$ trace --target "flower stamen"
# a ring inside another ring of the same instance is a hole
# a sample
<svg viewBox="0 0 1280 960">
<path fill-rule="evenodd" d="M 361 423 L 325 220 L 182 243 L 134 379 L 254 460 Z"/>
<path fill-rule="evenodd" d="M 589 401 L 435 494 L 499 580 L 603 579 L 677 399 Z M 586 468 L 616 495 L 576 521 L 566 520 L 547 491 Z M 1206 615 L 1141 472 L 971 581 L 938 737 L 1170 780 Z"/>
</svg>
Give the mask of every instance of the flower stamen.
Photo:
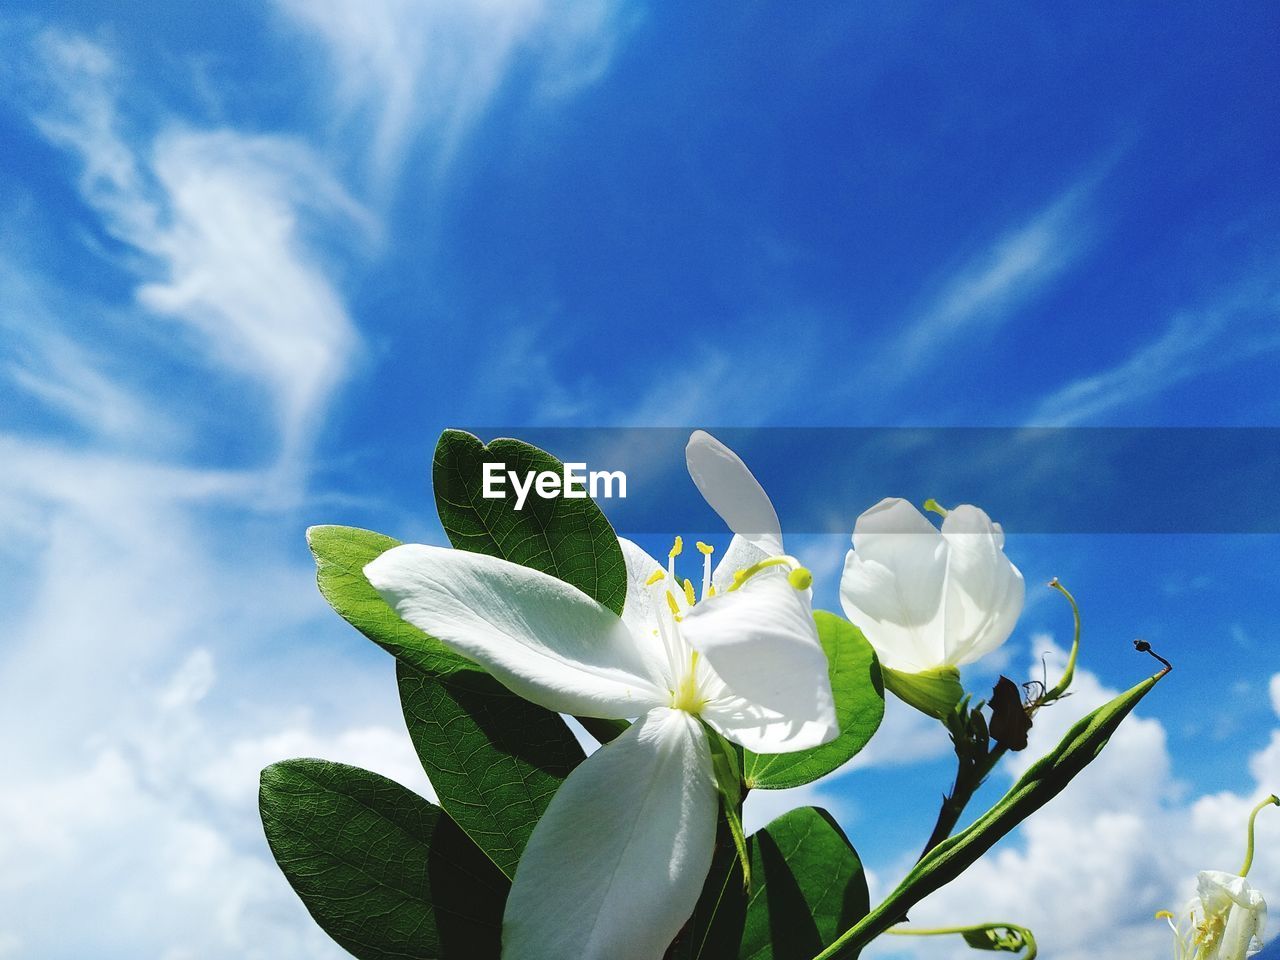
<svg viewBox="0 0 1280 960">
<path fill-rule="evenodd" d="M 674 539 L 673 545 L 669 551 L 668 556 L 668 576 L 675 582 L 675 575 L 674 566 L 676 557 L 680 556 L 683 550 L 683 541 L 681 536 L 677 535 Z"/>
<path fill-rule="evenodd" d="M 665 593 L 668 606 L 672 614 L 674 619 L 678 624 L 682 619 L 678 603 L 674 594 L 668 589 Z"/>
<path fill-rule="evenodd" d="M 712 572 L 711 557 L 714 550 L 712 546 L 701 541 L 697 541 L 696 546 L 703 556 L 703 573 L 702 590 L 701 595 L 704 599 L 709 596 L 714 595 L 714 588 L 711 581 L 712 577 Z"/>
<path fill-rule="evenodd" d="M 672 691 L 671 708 L 682 711 L 697 716 L 708 701 L 700 692 L 697 680 L 698 651 L 694 650 L 691 654 L 688 668 L 681 677 L 676 690 Z"/>
<path fill-rule="evenodd" d="M 754 576 L 767 569 L 777 566 L 789 567 L 787 578 L 791 586 L 798 590 L 808 589 L 812 583 L 812 573 L 801 565 L 797 559 L 788 555 L 767 558 L 734 573 L 732 585 L 727 589 L 730 592 L 738 589 Z"/>
</svg>

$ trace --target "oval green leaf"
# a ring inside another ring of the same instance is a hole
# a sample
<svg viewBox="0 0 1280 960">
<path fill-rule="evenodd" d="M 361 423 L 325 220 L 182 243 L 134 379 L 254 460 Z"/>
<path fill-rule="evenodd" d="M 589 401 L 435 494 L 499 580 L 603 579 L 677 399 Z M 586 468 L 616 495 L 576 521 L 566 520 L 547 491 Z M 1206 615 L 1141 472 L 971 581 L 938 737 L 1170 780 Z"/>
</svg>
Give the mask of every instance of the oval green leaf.
<svg viewBox="0 0 1280 960">
<path fill-rule="evenodd" d="M 560 716 L 520 698 L 481 670 L 459 671 L 445 677 L 426 675 L 401 662 L 397 673 L 402 709 L 413 744 L 444 809 L 507 877 L 511 878 L 532 830 L 566 776 L 584 757 L 584 752 Z"/>
<path fill-rule="evenodd" d="M 750 838 L 753 883 L 747 910 L 738 960 L 810 960 L 844 931 L 865 916 L 869 909 L 869 896 L 863 864 L 839 826 L 827 811 L 810 806 L 788 811 Z"/>
<path fill-rule="evenodd" d="M 459 670 L 476 670 L 476 665 L 400 618 L 381 597 L 364 576 L 363 567 L 388 549 L 400 545 L 398 540 L 372 531 L 342 526 L 314 526 L 307 530 L 307 543 L 317 563 L 317 581 L 319 590 L 335 611 L 368 638 L 401 660 L 424 672 L 435 675 L 447 675 Z"/>
<path fill-rule="evenodd" d="M 499 957 L 502 915 L 509 883 L 441 809 L 394 782 L 366 770 L 320 760 L 302 759 L 277 763 L 262 771 L 259 808 L 268 841 L 279 867 L 316 921 L 337 943 L 360 960 L 484 960 Z"/>
<path fill-rule="evenodd" d="M 523 478 L 531 471 L 562 474 L 563 464 L 550 453 L 515 439 L 497 439 L 486 445 L 468 432 L 447 429 L 438 441 L 433 464 L 433 487 L 440 520 L 453 547 L 504 559 L 559 577 L 620 615 L 626 596 L 625 562 L 613 528 L 598 506 L 588 497 L 543 499 L 531 492 L 519 511 L 510 483 L 505 484 L 506 495 L 500 499 L 484 499 L 484 463 L 496 463 Z"/>
</svg>

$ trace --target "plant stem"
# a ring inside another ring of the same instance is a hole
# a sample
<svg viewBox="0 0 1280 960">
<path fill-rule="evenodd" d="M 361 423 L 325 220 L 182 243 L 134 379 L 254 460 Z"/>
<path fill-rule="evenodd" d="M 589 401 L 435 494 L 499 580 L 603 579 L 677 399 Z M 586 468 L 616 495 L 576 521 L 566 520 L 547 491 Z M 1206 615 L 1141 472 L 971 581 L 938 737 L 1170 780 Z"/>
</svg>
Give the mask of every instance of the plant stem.
<svg viewBox="0 0 1280 960">
<path fill-rule="evenodd" d="M 1254 855 L 1255 822 L 1259 812 L 1266 807 L 1271 805 L 1280 806 L 1280 798 L 1273 794 L 1269 796 L 1254 807 L 1248 820 L 1246 856 L 1242 867 L 1238 876 L 1246 877 L 1251 868 Z"/>
<path fill-rule="evenodd" d="M 977 761 L 960 756 L 955 783 L 950 794 L 944 798 L 933 830 L 918 859 L 922 859 L 935 847 L 951 835 L 970 800 L 1008 748 L 1000 744 Z"/>
</svg>

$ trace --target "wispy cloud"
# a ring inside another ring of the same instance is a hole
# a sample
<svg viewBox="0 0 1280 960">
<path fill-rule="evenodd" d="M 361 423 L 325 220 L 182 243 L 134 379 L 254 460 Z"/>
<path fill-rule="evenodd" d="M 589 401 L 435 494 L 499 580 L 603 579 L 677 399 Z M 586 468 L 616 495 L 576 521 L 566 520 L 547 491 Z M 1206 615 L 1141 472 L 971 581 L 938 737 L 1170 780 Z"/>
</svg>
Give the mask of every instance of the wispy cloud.
<svg viewBox="0 0 1280 960">
<path fill-rule="evenodd" d="M 1075 380 L 1044 397 L 1031 412 L 1027 423 L 1038 426 L 1070 426 L 1098 422 L 1108 415 L 1168 391 L 1182 383 L 1264 353 L 1280 350 L 1280 333 L 1276 333 L 1280 309 L 1280 290 L 1269 279 L 1231 291 L 1206 308 L 1181 312 L 1171 319 L 1161 334 L 1141 346 L 1119 363 Z"/>
<path fill-rule="evenodd" d="M 1094 233 L 1088 211 L 1088 197 L 1099 176 L 1093 171 L 1044 205 L 1008 228 L 944 274 L 934 285 L 937 291 L 890 346 L 887 354 L 893 361 L 885 366 L 902 379 L 921 372 L 947 354 L 966 337 L 988 335 L 1015 315 L 1015 311 L 1057 279 L 1086 249 Z"/>
<path fill-rule="evenodd" d="M 276 0 L 281 13 L 319 39 L 332 57 L 334 95 L 345 120 L 370 126 L 370 160 L 375 180 L 385 189 L 420 134 L 428 140 L 438 166 L 446 165 L 464 137 L 497 95 L 523 55 L 528 57 L 534 93 L 554 97 L 575 91 L 597 79 L 607 67 L 624 23 L 619 2 L 595 0 L 566 5 L 540 0 L 462 0 L 453 3 L 430 0 L 375 0 L 357 5 L 341 0 Z"/>
<path fill-rule="evenodd" d="M 83 38 L 49 31 L 36 38 L 34 68 L 44 80 L 47 97 L 34 118 L 49 140 L 72 151 L 83 161 L 80 189 L 87 203 L 101 215 L 104 229 L 130 249 L 126 264 L 137 277 L 137 299 L 153 322 L 168 320 L 220 373 L 247 376 L 261 385 L 274 400 L 281 440 L 281 462 L 290 462 L 304 452 L 321 410 L 345 374 L 360 342 L 340 295 L 329 280 L 314 224 L 338 225 L 357 237 L 375 230 L 373 221 L 301 143 L 279 137 L 248 135 L 229 129 L 202 131 L 169 121 L 150 142 L 135 142 L 125 137 L 121 104 L 126 98 L 110 52 Z"/>
</svg>

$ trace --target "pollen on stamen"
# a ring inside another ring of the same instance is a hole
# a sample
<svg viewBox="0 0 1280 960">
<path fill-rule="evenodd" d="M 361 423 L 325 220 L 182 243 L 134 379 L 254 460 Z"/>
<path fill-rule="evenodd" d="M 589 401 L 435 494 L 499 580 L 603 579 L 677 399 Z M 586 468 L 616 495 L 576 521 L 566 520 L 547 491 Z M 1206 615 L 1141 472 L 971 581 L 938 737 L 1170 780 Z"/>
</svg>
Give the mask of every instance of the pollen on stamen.
<svg viewBox="0 0 1280 960">
<path fill-rule="evenodd" d="M 701 541 L 697 541 L 696 544 L 697 549 L 705 556 L 710 556 L 714 551 L 714 547 Z"/>
<path fill-rule="evenodd" d="M 678 603 L 673 593 L 669 589 L 665 594 L 668 605 L 673 615 L 674 619 L 678 622 L 682 620 Z"/>
<path fill-rule="evenodd" d="M 690 580 L 687 577 L 683 582 L 683 588 L 686 599 L 690 607 L 696 603 L 696 598 L 693 586 Z"/>
<path fill-rule="evenodd" d="M 662 580 L 666 575 L 666 571 L 660 569 L 656 569 L 645 582 L 645 586 L 650 586 Z"/>
<path fill-rule="evenodd" d="M 674 540 L 673 545 L 669 552 L 669 558 L 675 559 L 673 558 L 680 556 L 683 550 L 683 541 L 681 536 L 677 535 Z"/>
</svg>

